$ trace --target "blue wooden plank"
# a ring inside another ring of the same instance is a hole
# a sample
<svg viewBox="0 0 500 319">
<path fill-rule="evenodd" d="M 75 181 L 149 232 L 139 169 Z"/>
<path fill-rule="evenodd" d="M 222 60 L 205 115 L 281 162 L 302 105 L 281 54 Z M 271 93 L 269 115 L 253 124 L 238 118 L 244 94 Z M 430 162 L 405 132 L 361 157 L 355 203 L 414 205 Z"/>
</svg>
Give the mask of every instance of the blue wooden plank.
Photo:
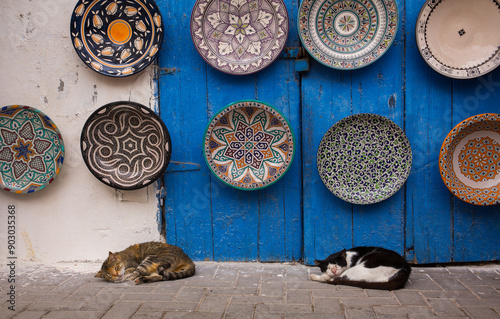
<svg viewBox="0 0 500 319">
<path fill-rule="evenodd" d="M 454 251 L 453 260 L 462 262 L 477 261 L 500 260 L 500 205 L 485 207 L 476 206 L 462 201 L 453 196 L 454 237 Z M 458 80 L 453 82 L 453 109 L 449 115 L 452 119 L 453 126 L 474 115 L 485 113 L 500 113 L 500 108 L 498 102 L 500 98 L 500 68 L 479 78 L 471 80 Z"/>
<path fill-rule="evenodd" d="M 304 234 L 304 263 L 313 265 L 314 259 L 323 259 L 332 253 L 352 245 L 352 205 L 338 198 L 327 189 L 319 177 L 316 158 L 318 147 L 323 136 L 333 124 L 352 113 L 351 88 L 351 72 L 344 72 L 328 68 L 311 59 L 311 70 L 302 76 L 302 115 L 303 135 L 302 139 L 303 157 L 303 178 Z"/>
<path fill-rule="evenodd" d="M 300 174 L 300 165 L 295 165 L 288 171 L 286 176 L 275 184 L 260 191 L 252 191 L 248 192 L 227 188 L 220 192 L 220 196 L 212 201 L 212 208 L 214 212 L 214 234 L 215 260 L 248 260 L 281 261 L 301 258 L 301 225 L 300 192 L 301 181 Z M 257 99 L 272 105 L 285 114 L 289 118 L 293 115 L 292 129 L 298 128 L 297 121 L 299 109 L 294 97 L 298 97 L 298 84 L 292 80 L 293 72 L 283 72 L 284 64 L 290 64 L 286 61 L 277 61 L 274 65 L 256 75 L 240 77 L 235 81 L 235 76 L 223 74 L 216 70 L 209 70 L 210 83 L 215 84 L 212 88 L 218 88 L 224 86 L 224 92 L 215 94 L 211 91 L 209 95 L 209 102 L 213 105 L 225 105 L 243 99 Z M 291 100 L 282 98 L 287 95 Z M 298 159 L 300 164 L 300 147 Z"/>
<path fill-rule="evenodd" d="M 383 56 L 374 63 L 353 73 L 352 84 L 359 90 L 353 90 L 353 113 L 372 113 L 384 116 L 392 120 L 404 130 L 404 76 L 403 72 L 404 54 L 404 22 L 402 1 L 397 1 L 400 16 L 398 32 L 392 45 Z M 404 251 L 404 216 L 405 210 L 404 203 L 405 185 L 398 192 L 388 199 L 379 203 L 371 205 L 353 205 L 353 246 L 369 245 L 380 246 L 397 251 L 402 255 Z"/>
<path fill-rule="evenodd" d="M 302 211 L 301 200 L 302 188 L 301 161 L 301 127 L 299 75 L 295 72 L 293 60 L 280 58 L 269 67 L 257 74 L 256 86 L 257 98 L 271 105 L 282 113 L 288 120 L 294 132 L 295 142 L 295 153 L 292 165 L 284 177 L 277 183 L 266 189 L 259 194 L 259 260 L 268 262 L 298 260 L 302 259 Z M 285 1 L 290 21 L 290 31 L 286 46 L 290 48 L 298 47 L 299 41 L 296 36 L 297 32 L 296 20 L 298 5 L 295 1 Z"/>
<path fill-rule="evenodd" d="M 295 154 L 291 168 L 279 182 L 262 191 L 259 197 L 259 211 L 260 215 L 259 236 L 259 260 L 266 261 L 301 260 L 302 238 L 302 223 L 301 192 L 302 182 L 300 165 L 301 161 L 300 132 L 300 94 L 298 82 L 294 77 L 293 63 L 283 60 L 275 61 L 273 66 L 259 74 L 257 85 L 258 99 L 270 104 L 282 113 L 288 120 L 295 134 Z"/>
<path fill-rule="evenodd" d="M 160 113 L 170 132 L 172 139 L 173 150 L 171 160 L 177 162 L 198 164 L 201 170 L 165 173 L 166 205 L 165 213 L 166 223 L 166 236 L 168 242 L 180 246 L 195 260 L 213 259 L 212 228 L 212 217 L 210 208 L 211 192 L 210 174 L 202 156 L 201 141 L 205 126 L 207 122 L 206 84 L 205 64 L 198 56 L 191 42 L 189 23 L 189 14 L 195 1 L 176 1 L 158 0 L 158 4 L 161 9 L 166 32 L 163 45 L 159 55 L 159 63 L 161 68 L 175 71 L 162 73 L 159 80 L 160 98 Z M 196 94 L 192 93 L 195 86 Z"/>
<path fill-rule="evenodd" d="M 292 167 L 286 175 L 299 176 L 291 179 L 292 187 L 285 187 L 284 178 L 265 190 L 248 192 L 227 188 L 220 192 L 219 196 L 212 201 L 212 209 L 214 213 L 214 256 L 216 260 L 247 260 L 282 261 L 300 257 L 301 241 L 301 232 L 296 230 L 301 228 L 300 195 L 300 176 Z M 277 60 L 268 68 L 253 75 L 243 76 L 236 76 L 224 74 L 210 67 L 208 69 L 209 104 L 213 107 L 215 112 L 230 103 L 244 99 L 258 99 L 274 106 L 279 110 L 297 118 L 298 104 L 292 102 L 298 99 L 298 83 L 293 81 L 293 72 L 283 72 L 284 68 L 291 70 L 288 66 L 289 62 Z M 287 7 L 291 8 L 291 1 L 286 1 Z M 285 234 L 293 237 L 284 238 Z M 291 205 L 286 205 L 287 200 Z"/>
<path fill-rule="evenodd" d="M 407 34 L 406 45 L 406 128 L 413 152 L 413 166 L 411 175 L 407 182 L 407 191 L 406 202 L 407 216 L 406 221 L 407 227 L 406 240 L 411 260 L 420 263 L 430 263 L 450 261 L 452 256 L 452 233 L 453 229 L 450 194 L 444 185 L 439 174 L 438 163 L 439 153 L 442 141 L 451 128 L 451 120 L 442 115 L 453 106 L 450 94 L 451 80 L 438 74 L 429 67 L 422 58 L 416 46 L 415 35 L 415 26 L 419 12 L 425 1 L 414 1 L 406 0 L 406 30 Z"/>
<path fill-rule="evenodd" d="M 257 259 L 258 251 L 258 234 L 259 214 L 258 192 L 238 190 L 228 186 L 222 189 L 216 198 L 212 199 L 211 206 L 214 217 L 213 221 L 214 233 L 214 259 L 220 261 L 249 261 Z M 225 74 L 208 66 L 207 71 L 208 93 L 208 102 L 211 107 L 210 117 L 229 104 L 244 99 L 255 99 L 255 75 L 237 76 Z M 214 176 L 210 175 L 211 180 L 216 180 Z"/>
<path fill-rule="evenodd" d="M 389 117 L 403 127 L 404 108 L 402 87 L 403 79 L 401 68 L 403 51 L 402 35 L 398 35 L 398 39 L 383 57 L 370 66 L 349 72 L 317 67 L 317 62 L 313 61 L 310 74 L 304 75 L 303 82 L 304 139 L 306 143 L 304 147 L 304 179 L 305 259 L 308 264 L 315 258 L 321 258 L 337 250 L 357 245 L 378 245 L 404 252 L 404 192 L 401 191 L 388 200 L 378 204 L 364 206 L 347 204 L 328 192 L 317 175 L 316 164 L 316 153 L 320 140 L 331 125 L 346 116 L 359 113 L 374 113 Z M 335 115 L 335 122 L 328 118 L 316 117 L 318 113 Z M 343 85 L 332 81 L 332 76 L 346 81 Z"/>
</svg>

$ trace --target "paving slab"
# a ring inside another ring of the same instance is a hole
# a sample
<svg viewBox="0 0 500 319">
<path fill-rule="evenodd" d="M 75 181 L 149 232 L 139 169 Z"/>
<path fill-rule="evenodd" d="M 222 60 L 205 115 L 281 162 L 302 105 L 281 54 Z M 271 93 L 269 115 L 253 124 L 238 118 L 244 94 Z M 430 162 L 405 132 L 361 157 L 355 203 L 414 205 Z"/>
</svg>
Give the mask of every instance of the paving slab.
<svg viewBox="0 0 500 319">
<path fill-rule="evenodd" d="M 198 262 L 196 275 L 186 279 L 137 285 L 130 282 L 115 284 L 92 277 L 100 267 L 100 263 L 21 264 L 17 270 L 18 284 L 15 288 L 15 311 L 9 310 L 10 303 L 6 300 L 8 287 L 5 269 L 0 267 L 0 291 L 4 297 L 0 301 L 0 319 L 76 319 L 80 318 L 113 319 L 174 319 L 178 318 L 209 319 L 251 319 L 296 318 L 305 319 L 426 318 L 457 318 L 500 319 L 500 265 L 447 267 L 415 267 L 407 285 L 404 289 L 395 291 L 380 291 L 312 282 L 308 279 L 310 274 L 319 274 L 319 269 L 296 263 L 236 263 Z"/>
</svg>

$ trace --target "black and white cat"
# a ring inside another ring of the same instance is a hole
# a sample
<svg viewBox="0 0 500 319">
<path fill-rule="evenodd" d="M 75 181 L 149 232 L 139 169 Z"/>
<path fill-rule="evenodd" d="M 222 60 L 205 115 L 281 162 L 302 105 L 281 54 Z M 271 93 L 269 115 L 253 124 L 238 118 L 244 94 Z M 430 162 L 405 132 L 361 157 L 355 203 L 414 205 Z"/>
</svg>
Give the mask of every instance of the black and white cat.
<svg viewBox="0 0 500 319">
<path fill-rule="evenodd" d="M 322 275 L 310 274 L 310 280 L 324 282 L 336 285 L 345 285 L 358 287 L 366 289 L 393 290 L 400 289 L 404 287 L 411 273 L 411 268 L 404 258 L 397 253 L 393 251 L 378 247 L 356 247 L 351 249 L 338 252 L 331 255 L 324 260 L 315 260 L 315 264 L 322 270 Z"/>
</svg>

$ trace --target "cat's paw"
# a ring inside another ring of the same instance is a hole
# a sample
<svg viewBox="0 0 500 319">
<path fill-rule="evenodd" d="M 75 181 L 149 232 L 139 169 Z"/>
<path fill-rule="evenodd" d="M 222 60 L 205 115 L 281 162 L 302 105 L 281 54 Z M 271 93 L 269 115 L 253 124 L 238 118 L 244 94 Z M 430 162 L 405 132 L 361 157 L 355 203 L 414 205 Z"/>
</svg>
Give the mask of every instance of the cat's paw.
<svg viewBox="0 0 500 319">
<path fill-rule="evenodd" d="M 142 278 L 138 278 L 134 280 L 134 283 L 137 285 L 144 283 L 143 279 Z"/>
<path fill-rule="evenodd" d="M 334 278 L 324 273 L 321 275 L 317 275 L 313 274 L 309 276 L 310 280 L 314 281 L 323 282 L 329 282 L 334 280 Z"/>
<path fill-rule="evenodd" d="M 310 280 L 313 281 L 322 281 L 322 280 L 321 276 L 313 274 L 312 273 L 309 277 Z"/>
<path fill-rule="evenodd" d="M 139 273 L 134 271 L 134 272 L 126 274 L 123 276 L 123 280 L 125 281 L 129 281 L 134 280 L 140 276 L 140 274 Z"/>
</svg>

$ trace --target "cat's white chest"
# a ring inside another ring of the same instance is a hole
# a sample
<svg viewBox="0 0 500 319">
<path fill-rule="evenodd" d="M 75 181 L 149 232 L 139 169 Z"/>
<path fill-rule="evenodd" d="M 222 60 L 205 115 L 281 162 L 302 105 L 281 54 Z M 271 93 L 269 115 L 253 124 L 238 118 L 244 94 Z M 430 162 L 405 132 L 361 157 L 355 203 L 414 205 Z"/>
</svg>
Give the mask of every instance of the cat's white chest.
<svg viewBox="0 0 500 319">
<path fill-rule="evenodd" d="M 362 263 L 348 269 L 343 273 L 342 273 L 341 277 L 346 278 L 352 281 L 380 282 L 388 282 L 390 278 L 398 272 L 398 269 L 391 267 L 381 266 L 374 268 L 366 268 L 363 263 Z"/>
</svg>

